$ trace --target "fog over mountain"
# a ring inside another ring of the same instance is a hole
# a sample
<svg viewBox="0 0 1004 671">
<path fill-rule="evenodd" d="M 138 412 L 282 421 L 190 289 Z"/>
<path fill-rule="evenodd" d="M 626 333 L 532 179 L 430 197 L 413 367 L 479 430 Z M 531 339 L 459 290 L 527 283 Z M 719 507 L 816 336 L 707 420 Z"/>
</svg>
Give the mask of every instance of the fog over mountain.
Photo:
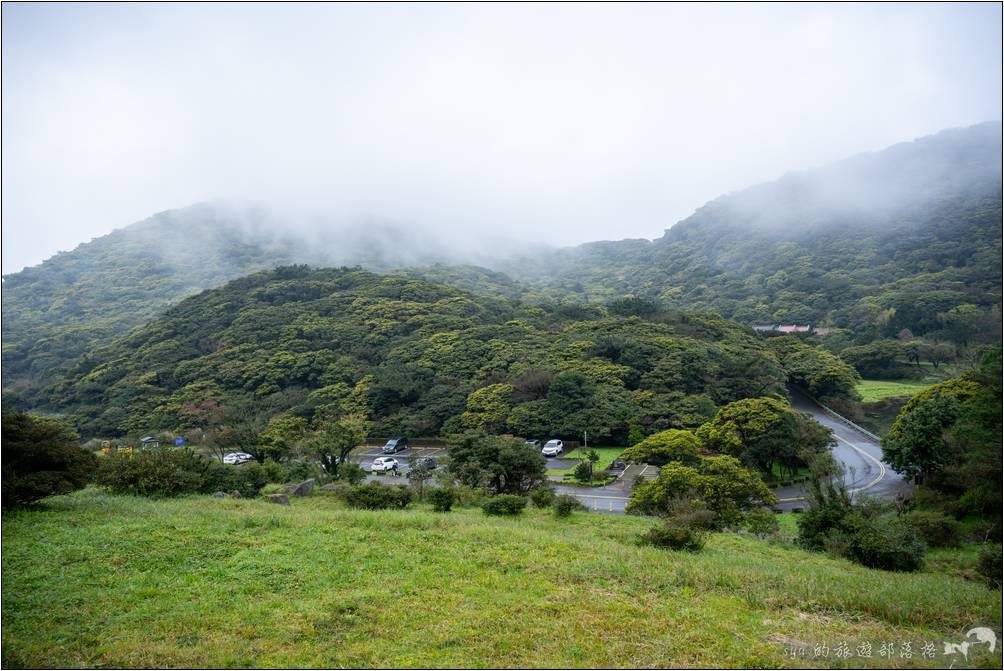
<svg viewBox="0 0 1004 671">
<path fill-rule="evenodd" d="M 217 201 L 164 212 L 4 278 L 3 322 L 5 384 L 50 375 L 92 347 L 124 335 L 184 297 L 254 271 L 292 264 L 361 266 L 371 270 L 401 272 L 476 292 L 538 303 L 578 301 L 604 304 L 624 296 L 646 297 L 672 309 L 711 309 L 743 323 L 791 321 L 847 327 L 862 337 L 872 337 L 896 325 L 922 333 L 939 329 L 938 315 L 960 304 L 977 306 L 991 323 L 1001 300 L 1001 123 L 991 122 L 968 128 L 951 130 L 821 168 L 789 174 L 777 180 L 714 199 L 656 239 L 630 239 L 554 249 L 497 235 L 485 236 L 475 228 L 436 235 L 389 220 L 347 221 L 304 208 L 282 209 Z"/>
<path fill-rule="evenodd" d="M 3 6 L 3 271 L 9 273 L 161 211 L 199 202 L 264 203 L 283 225 L 298 229 L 316 211 L 326 228 L 388 226 L 413 231 L 410 252 L 433 239 L 439 256 L 454 257 L 476 241 L 495 251 L 498 239 L 562 245 L 625 237 L 651 239 L 716 196 L 775 178 L 789 170 L 827 163 L 950 127 L 968 126 L 1001 115 L 1001 8 L 996 4 L 569 5 L 82 4 L 8 4 Z"/>
</svg>

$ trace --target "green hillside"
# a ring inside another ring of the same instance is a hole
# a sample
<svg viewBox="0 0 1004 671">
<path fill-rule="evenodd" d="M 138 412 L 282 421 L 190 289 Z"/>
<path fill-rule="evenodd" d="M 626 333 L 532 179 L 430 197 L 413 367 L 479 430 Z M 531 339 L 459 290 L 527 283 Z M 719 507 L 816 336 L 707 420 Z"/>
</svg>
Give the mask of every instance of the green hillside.
<svg viewBox="0 0 1004 671">
<path fill-rule="evenodd" d="M 373 270 L 406 269 L 407 275 L 532 304 L 607 303 L 629 294 L 656 300 L 664 309 L 711 310 L 742 323 L 811 323 L 849 328 L 845 344 L 899 335 L 906 328 L 915 335 L 960 344 L 999 340 L 1001 291 L 1001 124 L 992 123 L 950 131 L 785 178 L 713 200 L 657 239 L 594 243 L 546 252 L 495 247 L 475 253 L 417 231 L 367 225 L 351 228 L 276 219 L 258 211 L 204 205 L 162 213 L 3 279 L 3 360 L 5 389 L 28 389 L 46 384 L 84 352 L 122 336 L 182 298 L 255 271 L 293 263 L 327 266 L 357 265 Z"/>
<path fill-rule="evenodd" d="M 655 241 L 631 240 L 587 244 L 548 256 L 546 264 L 532 256 L 504 268 L 545 294 L 604 302 L 628 293 L 649 297 L 670 308 L 711 309 L 742 323 L 827 325 L 850 329 L 854 340 L 861 342 L 910 330 L 915 335 L 960 342 L 999 340 L 1001 289 L 1001 124 L 989 123 L 967 129 L 949 131 L 822 168 L 795 174 L 711 201 Z M 963 335 L 953 331 L 943 315 L 960 305 L 977 306 Z"/>
<path fill-rule="evenodd" d="M 640 316 L 609 313 L 605 308 L 568 305 L 548 308 L 471 294 L 434 283 L 349 269 L 311 269 L 299 266 L 258 273 L 187 299 L 132 334 L 84 356 L 63 380 L 23 403 L 73 415 L 84 435 L 113 436 L 204 425 L 190 413 L 199 404 L 252 409 L 259 434 L 269 422 L 288 440 L 332 414 L 361 413 L 373 422 L 374 435 L 404 434 L 417 437 L 467 430 L 579 439 L 585 429 L 593 439 L 615 445 L 666 428 L 695 427 L 711 418 L 718 407 L 737 399 L 781 393 L 788 378 L 785 362 L 798 360 L 802 377 L 814 368 L 822 371 L 814 383 L 833 382 L 827 393 L 850 392 L 856 380 L 852 369 L 827 353 L 809 347 L 798 357 L 736 324 L 701 314 L 657 312 Z"/>
</svg>

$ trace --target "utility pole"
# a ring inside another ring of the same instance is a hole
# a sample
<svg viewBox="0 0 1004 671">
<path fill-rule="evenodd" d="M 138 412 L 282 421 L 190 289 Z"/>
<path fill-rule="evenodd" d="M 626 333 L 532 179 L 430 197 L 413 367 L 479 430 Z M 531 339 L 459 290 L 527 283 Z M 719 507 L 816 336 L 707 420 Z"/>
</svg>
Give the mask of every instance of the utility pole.
<svg viewBox="0 0 1004 671">
<path fill-rule="evenodd" d="M 584 450 L 588 449 L 588 432 L 584 430 L 583 436 L 584 434 Z"/>
</svg>

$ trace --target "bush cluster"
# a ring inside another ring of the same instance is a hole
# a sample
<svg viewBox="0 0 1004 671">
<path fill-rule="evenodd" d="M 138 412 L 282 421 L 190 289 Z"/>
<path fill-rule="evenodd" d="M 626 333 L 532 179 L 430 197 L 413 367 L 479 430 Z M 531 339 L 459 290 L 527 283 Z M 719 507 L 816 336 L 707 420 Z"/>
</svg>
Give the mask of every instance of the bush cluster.
<svg viewBox="0 0 1004 671">
<path fill-rule="evenodd" d="M 555 493 L 551 488 L 546 486 L 537 488 L 530 493 L 530 499 L 535 507 L 542 509 L 551 507 L 555 500 Z"/>
<path fill-rule="evenodd" d="M 97 465 L 96 456 L 78 446 L 76 436 L 69 427 L 57 420 L 14 412 L 4 412 L 2 418 L 2 439 L 0 443 L 0 462 L 2 466 L 2 507 L 29 504 L 47 496 L 68 493 L 83 488 L 93 476 Z"/>
<path fill-rule="evenodd" d="M 993 589 L 1000 589 L 1002 585 L 1002 549 L 1000 545 L 987 545 L 980 552 L 976 568 L 977 572 L 987 585 Z"/>
<path fill-rule="evenodd" d="M 369 482 L 350 487 L 345 491 L 344 499 L 349 506 L 362 509 L 374 510 L 395 508 L 400 509 L 408 508 L 412 500 L 412 492 L 406 485 L 389 486 L 374 482 Z"/>
<path fill-rule="evenodd" d="M 286 473 L 285 482 L 301 482 L 311 478 L 318 479 L 323 476 L 323 470 L 316 464 L 302 460 L 291 460 L 283 464 Z"/>
<path fill-rule="evenodd" d="M 255 497 L 270 478 L 266 468 L 256 462 L 237 466 L 225 465 L 215 460 L 200 456 L 188 449 L 164 448 L 124 454 L 113 454 L 100 460 L 96 481 L 113 493 L 165 498 L 197 493 L 227 492 L 238 491 L 245 497 Z"/>
<path fill-rule="evenodd" d="M 650 529 L 639 537 L 640 543 L 669 549 L 696 552 L 702 550 L 706 542 L 709 530 L 716 528 L 717 521 L 714 511 L 709 510 L 703 501 L 689 498 L 672 499 L 667 506 L 667 515 L 663 522 Z"/>
<path fill-rule="evenodd" d="M 961 544 L 962 526 L 958 521 L 942 512 L 915 510 L 904 515 L 903 519 L 924 541 L 929 547 L 957 547 Z"/>
<path fill-rule="evenodd" d="M 347 462 L 339 465 L 337 475 L 338 481 L 346 482 L 352 485 L 358 484 L 364 480 L 366 476 L 366 471 L 359 464 L 352 462 Z"/>
<path fill-rule="evenodd" d="M 755 509 L 744 514 L 744 527 L 751 533 L 761 537 L 771 536 L 778 533 L 779 529 L 779 524 L 775 515 L 772 511 L 765 509 Z"/>
<path fill-rule="evenodd" d="M 710 510 L 702 500 L 689 498 L 681 498 L 669 502 L 667 506 L 667 517 L 679 526 L 706 531 L 718 528 L 718 520 L 714 511 Z"/>
<path fill-rule="evenodd" d="M 456 494 L 452 488 L 434 488 L 428 494 L 428 498 L 436 512 L 448 512 L 451 510 L 456 498 Z"/>
<path fill-rule="evenodd" d="M 561 495 L 554 498 L 553 503 L 553 508 L 556 516 L 561 517 L 567 517 L 577 510 L 584 509 L 584 507 L 576 497 L 569 495 Z"/>
<path fill-rule="evenodd" d="M 653 527 L 639 537 L 641 543 L 657 547 L 694 552 L 702 550 L 706 542 L 707 533 L 701 530 L 684 526 L 670 518 L 663 523 Z"/>
<path fill-rule="evenodd" d="M 866 517 L 862 515 L 852 515 L 846 523 L 850 530 L 848 535 L 849 544 L 845 555 L 863 565 L 873 568 L 896 571 L 915 571 L 922 567 L 926 547 L 915 531 L 902 519 L 890 514 L 877 517 Z"/>
<path fill-rule="evenodd" d="M 817 483 L 810 502 L 810 509 L 798 517 L 799 542 L 808 549 L 823 550 L 831 554 L 844 557 L 868 567 L 896 571 L 915 571 L 922 567 L 926 547 L 920 536 L 906 519 L 895 514 L 891 506 L 872 501 L 855 504 L 843 489 L 836 485 L 821 486 Z"/>
<path fill-rule="evenodd" d="M 482 505 L 482 509 L 485 514 L 498 516 L 509 515 L 511 516 L 520 514 L 525 508 L 527 504 L 527 499 L 520 496 L 505 494 L 489 497 Z"/>
</svg>

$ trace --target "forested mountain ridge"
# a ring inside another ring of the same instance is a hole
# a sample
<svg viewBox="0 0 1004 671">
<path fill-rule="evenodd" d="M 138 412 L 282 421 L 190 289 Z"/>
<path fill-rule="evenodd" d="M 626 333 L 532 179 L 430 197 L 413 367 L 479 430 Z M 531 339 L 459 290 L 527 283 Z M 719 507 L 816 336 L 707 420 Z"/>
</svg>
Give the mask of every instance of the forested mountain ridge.
<svg viewBox="0 0 1004 671">
<path fill-rule="evenodd" d="M 416 234 L 370 226 L 324 235 L 296 225 L 284 227 L 260 214 L 205 205 L 162 213 L 3 279 L 4 388 L 28 387 L 54 377 L 84 352 L 118 338 L 184 297 L 252 272 L 292 263 L 391 270 L 480 293 L 545 305 L 566 302 L 608 303 L 626 295 L 644 297 L 669 310 L 711 310 L 741 323 L 796 323 L 846 328 L 840 346 L 897 336 L 904 331 L 931 339 L 998 340 L 1001 293 L 1001 124 L 996 122 L 947 131 L 717 198 L 655 240 L 600 242 L 545 252 L 534 250 L 517 255 L 500 248 L 495 256 L 472 259 L 491 269 L 456 264 L 471 261 L 458 250 Z"/>
<path fill-rule="evenodd" d="M 852 330 L 858 342 L 897 334 L 905 327 L 916 335 L 933 334 L 945 327 L 938 317 L 959 305 L 977 305 L 987 322 L 1000 322 L 1001 280 L 1001 124 L 989 123 L 965 129 L 956 129 L 822 168 L 795 174 L 711 201 L 654 241 L 601 242 L 559 251 L 544 265 L 529 257 L 504 268 L 547 295 L 568 296 L 581 300 L 604 301 L 628 293 L 650 297 L 670 308 L 712 309 L 743 323 L 792 323 L 837 326 Z"/>
<path fill-rule="evenodd" d="M 696 427 L 712 417 L 719 406 L 744 398 L 780 394 L 789 375 L 812 368 L 839 393 L 851 393 L 854 371 L 834 356 L 803 345 L 800 358 L 774 347 L 750 330 L 713 316 L 660 312 L 643 317 L 608 314 L 604 308 L 583 308 L 578 315 L 472 294 L 422 280 L 379 275 L 356 269 L 313 269 L 297 266 L 256 273 L 187 299 L 132 334 L 84 356 L 63 379 L 33 400 L 47 410 L 71 414 L 84 436 L 112 436 L 188 427 L 201 407 L 244 409 L 266 440 L 285 440 L 321 423 L 327 415 L 361 414 L 371 421 L 375 435 L 429 436 L 466 430 L 577 438 L 586 429 L 597 440 L 623 444 L 660 429 Z M 800 359 L 789 371 L 784 361 Z"/>
<path fill-rule="evenodd" d="M 43 263 L 3 277 L 3 362 L 5 387 L 24 386 L 52 376 L 89 349 L 107 343 L 148 320 L 185 297 L 253 272 L 295 263 L 331 266 L 349 265 L 381 270 L 440 262 L 459 263 L 464 254 L 423 233 L 371 222 L 325 230 L 301 220 L 281 221 L 266 209 L 213 203 L 204 203 L 161 213 L 78 246 L 73 251 L 58 254 Z"/>
</svg>

